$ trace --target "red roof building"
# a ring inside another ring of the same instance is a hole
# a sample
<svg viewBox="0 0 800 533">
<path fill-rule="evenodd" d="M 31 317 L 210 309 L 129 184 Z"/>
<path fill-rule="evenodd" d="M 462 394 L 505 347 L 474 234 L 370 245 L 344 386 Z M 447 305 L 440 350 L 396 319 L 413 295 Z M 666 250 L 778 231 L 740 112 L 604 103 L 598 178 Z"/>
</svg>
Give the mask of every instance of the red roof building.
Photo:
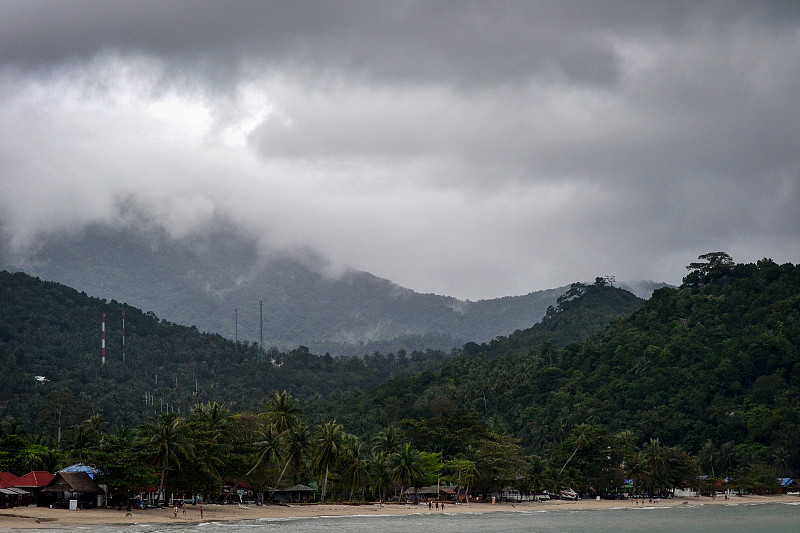
<svg viewBox="0 0 800 533">
<path fill-rule="evenodd" d="M 47 486 L 54 477 L 54 474 L 46 471 L 32 471 L 13 481 L 11 486 L 22 488 L 41 488 Z"/>
<path fill-rule="evenodd" d="M 5 488 L 11 486 L 13 486 L 12 482 L 17 480 L 19 478 L 15 474 L 8 472 L 0 472 L 0 488 Z"/>
</svg>

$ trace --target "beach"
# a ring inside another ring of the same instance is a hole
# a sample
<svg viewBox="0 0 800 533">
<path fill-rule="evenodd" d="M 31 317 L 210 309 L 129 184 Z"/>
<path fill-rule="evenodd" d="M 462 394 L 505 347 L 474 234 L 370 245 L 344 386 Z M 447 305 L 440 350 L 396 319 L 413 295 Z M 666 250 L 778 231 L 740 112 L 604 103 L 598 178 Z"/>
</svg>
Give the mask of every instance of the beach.
<svg viewBox="0 0 800 533">
<path fill-rule="evenodd" d="M 68 529 L 79 526 L 104 525 L 132 525 L 139 524 L 220 522 L 250 520 L 375 515 L 397 516 L 443 512 L 435 509 L 430 510 L 424 505 L 386 504 L 349 504 L 335 503 L 329 504 L 246 506 L 204 504 L 202 519 L 199 505 L 188 505 L 185 515 L 180 508 L 175 518 L 172 508 L 141 510 L 135 510 L 128 514 L 125 510 L 99 509 L 73 511 L 38 507 L 13 508 L 0 510 L 0 531 L 13 531 L 27 529 Z M 509 503 L 475 503 L 460 505 L 446 504 L 445 512 L 449 514 L 527 511 L 576 510 L 584 511 L 617 509 L 624 506 L 636 507 L 630 500 L 588 500 Z M 748 495 L 716 498 L 704 497 L 661 499 L 660 503 L 640 501 L 639 506 L 657 507 L 732 505 L 750 505 L 772 503 L 800 503 L 798 495 L 776 495 L 766 496 Z"/>
</svg>

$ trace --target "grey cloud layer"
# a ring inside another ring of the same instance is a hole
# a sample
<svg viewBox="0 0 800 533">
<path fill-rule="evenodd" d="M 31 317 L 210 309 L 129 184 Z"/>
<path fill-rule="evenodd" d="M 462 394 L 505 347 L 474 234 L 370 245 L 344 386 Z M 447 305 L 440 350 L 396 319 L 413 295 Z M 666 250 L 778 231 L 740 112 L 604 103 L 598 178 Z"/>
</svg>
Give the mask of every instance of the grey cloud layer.
<svg viewBox="0 0 800 533">
<path fill-rule="evenodd" d="M 312 245 L 334 259 L 415 288 L 473 298 L 523 292 L 615 272 L 620 279 L 649 278 L 678 282 L 683 265 L 709 249 L 727 249 L 739 260 L 798 260 L 800 216 L 800 67 L 800 4 L 793 2 L 458 2 L 11 2 L 0 3 L 0 115 L 1 213 L 18 244 L 54 223 L 79 225 L 88 220 L 112 218 L 126 197 L 146 205 L 155 218 L 179 233 L 202 217 L 225 214 L 277 246 Z"/>
<path fill-rule="evenodd" d="M 698 20 L 711 23 L 723 33 L 745 21 L 773 23 L 776 30 L 796 22 L 800 12 L 795 3 L 732 4 L 685 2 L 551 2 L 531 3 L 509 2 L 349 2 L 171 1 L 106 2 L 102 0 L 75 2 L 53 0 L 34 2 L 4 1 L 0 26 L 0 46 L 2 61 L 35 65 L 85 59 L 108 48 L 211 64 L 213 69 L 253 60 L 265 66 L 290 62 L 355 71 L 398 80 L 431 80 L 456 79 L 468 86 L 478 82 L 495 83 L 499 80 L 527 79 L 534 73 L 564 77 L 571 82 L 610 83 L 617 79 L 623 67 L 611 41 L 614 36 L 670 39 L 691 33 Z"/>
</svg>

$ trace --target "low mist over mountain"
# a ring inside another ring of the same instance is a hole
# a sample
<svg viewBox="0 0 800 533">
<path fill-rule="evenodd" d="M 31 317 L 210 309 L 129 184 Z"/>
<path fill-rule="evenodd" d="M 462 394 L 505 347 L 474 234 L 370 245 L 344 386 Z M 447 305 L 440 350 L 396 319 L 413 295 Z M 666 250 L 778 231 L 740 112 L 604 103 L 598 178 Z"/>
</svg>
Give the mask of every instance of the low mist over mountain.
<svg viewBox="0 0 800 533">
<path fill-rule="evenodd" d="M 159 227 L 135 228 L 93 224 L 79 232 L 58 234 L 42 239 L 37 249 L 15 257 L 4 254 L 3 268 L 23 271 L 47 280 L 57 281 L 101 298 L 116 299 L 156 313 L 159 317 L 242 341 L 260 341 L 260 302 L 263 302 L 263 345 L 289 349 L 303 344 L 317 353 L 345 354 L 432 348 L 448 349 L 468 341 L 481 342 L 536 324 L 564 291 L 565 287 L 476 302 L 431 294 L 421 294 L 365 272 L 349 271 L 332 275 L 326 260 L 308 249 L 261 254 L 255 240 L 242 235 L 230 224 L 220 223 L 211 230 L 175 238 Z"/>
<path fill-rule="evenodd" d="M 326 398 L 339 398 L 347 391 L 367 391 L 393 377 L 415 374 L 438 368 L 463 351 L 459 348 L 445 351 L 430 349 L 392 353 L 366 353 L 360 356 L 336 358 L 312 353 L 305 347 L 282 351 L 273 348 L 261 353 L 254 344 L 234 343 L 215 334 L 201 333 L 197 329 L 158 319 L 155 315 L 127 304 L 90 297 L 60 283 L 42 281 L 26 274 L 0 271 L 0 394 L 0 421 L 8 417 L 24 420 L 31 431 L 40 423 L 43 429 L 55 430 L 60 405 L 69 404 L 67 427 L 78 423 L 92 413 L 101 413 L 110 424 L 140 424 L 149 416 L 163 411 L 165 403 L 178 410 L 187 411 L 200 402 L 221 402 L 237 410 L 257 410 L 274 390 L 284 389 L 319 406 L 319 424 L 324 418 Z M 583 339 L 620 316 L 627 316 L 645 303 L 628 292 L 614 287 L 574 285 L 548 311 L 542 322 L 529 329 L 516 331 L 508 337 L 498 336 L 487 344 L 466 343 L 463 350 L 469 353 L 477 349 L 530 351 L 546 343 L 550 349 Z M 106 317 L 107 362 L 101 364 L 100 317 Z M 124 315 L 126 328 L 124 337 L 121 326 Z M 145 409 L 129 409 L 138 403 Z"/>
</svg>

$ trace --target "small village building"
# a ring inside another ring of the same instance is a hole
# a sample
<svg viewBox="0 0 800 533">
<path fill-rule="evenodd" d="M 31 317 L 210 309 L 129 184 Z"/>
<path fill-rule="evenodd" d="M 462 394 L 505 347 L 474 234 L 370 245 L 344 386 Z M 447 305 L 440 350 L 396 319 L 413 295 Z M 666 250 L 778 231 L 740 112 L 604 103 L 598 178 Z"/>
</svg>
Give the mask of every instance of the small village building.
<svg viewBox="0 0 800 533">
<path fill-rule="evenodd" d="M 456 502 L 457 493 L 454 486 L 444 485 L 433 485 L 424 487 L 410 487 L 406 489 L 403 494 L 407 501 L 439 501 Z"/>
<path fill-rule="evenodd" d="M 0 472 L 0 508 L 8 508 L 21 505 L 20 501 L 21 497 L 29 495 L 29 492 L 23 489 L 18 489 L 13 487 L 13 482 L 20 477 L 10 472 Z"/>
<path fill-rule="evenodd" d="M 49 483 L 55 475 L 46 471 L 32 471 L 10 482 L 10 486 L 6 488 L 21 489 L 29 493 L 28 495 L 23 495 L 17 505 L 26 505 L 30 506 L 49 505 L 51 499 L 46 495 L 42 495 L 41 492 Z"/>
<path fill-rule="evenodd" d="M 76 500 L 78 508 L 102 507 L 104 502 L 103 489 L 85 472 L 73 472 L 59 471 L 50 482 L 41 492 L 53 494 L 54 499 L 53 504 L 56 507 L 68 508 L 70 500 Z"/>
<path fill-rule="evenodd" d="M 777 478 L 778 483 L 778 487 L 777 494 L 785 494 L 789 492 L 793 486 L 794 482 L 792 478 Z"/>
<path fill-rule="evenodd" d="M 305 503 L 314 502 L 317 490 L 306 485 L 298 484 L 282 489 L 275 489 L 272 498 L 272 503 Z"/>
<path fill-rule="evenodd" d="M 254 487 L 241 480 L 232 479 L 227 481 L 223 484 L 222 499 L 225 503 L 243 503 L 247 501 L 254 501 Z"/>
</svg>

